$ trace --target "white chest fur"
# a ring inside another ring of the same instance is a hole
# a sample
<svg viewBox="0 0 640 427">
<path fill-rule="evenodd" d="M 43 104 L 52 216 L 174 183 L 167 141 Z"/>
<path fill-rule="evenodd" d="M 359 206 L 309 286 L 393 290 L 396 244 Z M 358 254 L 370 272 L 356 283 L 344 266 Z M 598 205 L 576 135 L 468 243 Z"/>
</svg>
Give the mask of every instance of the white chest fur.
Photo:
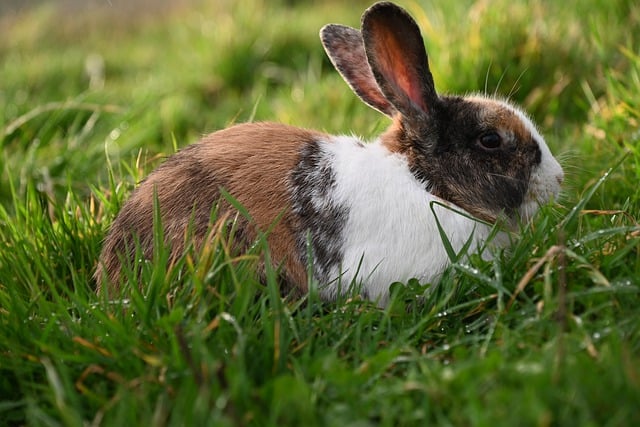
<svg viewBox="0 0 640 427">
<path fill-rule="evenodd" d="M 381 306 L 387 302 L 389 285 L 396 281 L 405 282 L 411 278 L 417 278 L 423 283 L 436 281 L 450 262 L 440 234 L 436 216 L 454 250 L 458 253 L 471 236 L 473 240 L 469 250 L 475 250 L 488 236 L 491 230 L 488 226 L 469 218 L 441 205 L 444 201 L 428 193 L 410 171 L 405 157 L 392 153 L 378 142 L 363 144 L 353 137 L 337 137 L 322 145 L 324 151 L 333 158 L 335 181 L 335 201 L 349 210 L 343 230 L 343 248 L 342 265 L 332 270 L 332 277 L 339 278 L 321 289 L 322 296 L 328 299 L 334 299 L 340 288 L 345 289 L 354 281 L 361 286 L 368 299 L 377 300 Z"/>
</svg>

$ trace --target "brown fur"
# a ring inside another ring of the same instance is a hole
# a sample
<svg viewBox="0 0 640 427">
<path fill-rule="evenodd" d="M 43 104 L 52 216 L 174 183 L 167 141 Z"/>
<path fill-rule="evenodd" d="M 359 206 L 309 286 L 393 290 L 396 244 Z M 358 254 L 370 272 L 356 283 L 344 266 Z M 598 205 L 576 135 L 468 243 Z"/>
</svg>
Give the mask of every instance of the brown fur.
<svg viewBox="0 0 640 427">
<path fill-rule="evenodd" d="M 404 131 L 402 128 L 402 116 L 398 114 L 393 117 L 393 122 L 389 127 L 380 137 L 381 142 L 388 150 L 394 153 L 402 153 L 408 156 L 410 163 L 412 162 L 411 152 L 407 148 L 402 146 L 402 134 Z"/>
<path fill-rule="evenodd" d="M 515 140 L 535 146 L 538 145 L 536 141 L 532 139 L 529 131 L 513 111 L 503 106 L 501 103 L 491 99 L 473 96 L 465 99 L 483 107 L 477 110 L 479 111 L 477 119 L 481 123 L 487 128 L 499 129 L 503 132 L 511 132 Z"/>
<path fill-rule="evenodd" d="M 132 259 L 136 235 L 139 239 L 145 259 L 151 259 L 153 254 L 153 210 L 154 190 L 157 194 L 166 243 L 170 249 L 171 260 L 175 260 L 183 253 L 186 234 L 191 218 L 193 222 L 193 242 L 197 250 L 206 239 L 212 207 L 220 201 L 220 188 L 223 188 L 248 210 L 254 222 L 249 228 L 243 218 L 239 227 L 241 244 L 249 245 L 256 237 L 257 230 L 266 231 L 281 216 L 268 238 L 272 259 L 283 264 L 283 276 L 287 283 L 305 284 L 306 271 L 297 254 L 293 233 L 297 220 L 291 215 L 288 188 L 289 174 L 298 161 L 300 149 L 304 144 L 322 137 L 319 133 L 272 123 L 256 123 L 239 125 L 210 134 L 198 143 L 187 147 L 170 158 L 142 182 L 122 209 L 105 240 L 95 277 L 99 285 L 105 278 L 109 288 L 118 288 L 121 278 L 121 259 Z M 218 215 L 236 215 L 227 203 L 220 203 Z M 307 289 L 296 289 L 303 293 Z"/>
</svg>

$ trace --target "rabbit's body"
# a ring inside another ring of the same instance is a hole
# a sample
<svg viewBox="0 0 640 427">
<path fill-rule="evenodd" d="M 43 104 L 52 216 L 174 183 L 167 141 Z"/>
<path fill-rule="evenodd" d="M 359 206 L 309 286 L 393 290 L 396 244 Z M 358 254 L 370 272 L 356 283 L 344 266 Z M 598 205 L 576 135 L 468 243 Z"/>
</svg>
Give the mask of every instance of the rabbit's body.
<svg viewBox="0 0 640 427">
<path fill-rule="evenodd" d="M 463 215 L 450 215 L 449 203 L 427 191 L 428 183 L 422 182 L 411 172 L 406 156 L 387 147 L 381 139 L 368 143 L 353 137 L 328 135 L 273 123 L 254 123 L 235 126 L 209 135 L 199 143 L 189 146 L 170 158 L 140 185 L 112 225 L 110 237 L 105 244 L 104 253 L 124 253 L 135 250 L 136 236 L 153 236 L 153 198 L 157 196 L 166 243 L 171 247 L 173 257 L 180 256 L 185 246 L 186 231 L 190 225 L 193 230 L 192 243 L 199 247 L 210 224 L 212 207 L 223 200 L 219 189 L 224 188 L 246 208 L 255 224 L 243 224 L 239 245 L 249 246 L 256 237 L 256 230 L 271 230 L 267 238 L 274 262 L 282 265 L 282 277 L 295 289 L 305 283 L 307 275 L 308 231 L 311 238 L 315 279 L 322 283 L 321 296 L 333 300 L 340 290 L 346 291 L 351 283 L 359 278 L 368 284 L 362 291 L 370 299 L 384 298 L 390 283 L 415 278 L 428 282 L 436 278 L 448 264 L 448 257 L 433 212 L 441 214 L 438 219 L 453 248 L 459 250 L 472 235 L 477 244 L 483 242 L 490 230 L 490 226 Z M 120 274 L 119 261 L 112 256 L 106 266 L 111 283 L 117 283 Z M 144 258 L 152 259 L 153 241 L 141 239 Z M 230 207 L 223 203 L 218 215 L 223 216 Z M 256 156 L 263 160 L 259 166 L 255 163 Z"/>
<path fill-rule="evenodd" d="M 157 194 L 166 245 L 170 248 L 172 260 L 182 255 L 187 242 L 198 248 L 205 244 L 212 208 L 217 205 L 219 215 L 235 216 L 235 211 L 221 196 L 221 188 L 231 194 L 250 214 L 251 220 L 239 216 L 236 237 L 240 246 L 251 246 L 260 231 L 267 231 L 272 262 L 281 268 L 282 281 L 299 294 L 307 291 L 307 265 L 311 265 L 322 296 L 330 301 L 354 282 L 360 283 L 363 296 L 385 304 L 390 283 L 416 278 L 423 282 L 434 282 L 450 262 L 441 231 L 456 252 L 470 242 L 470 251 L 483 245 L 496 221 L 503 218 L 510 226 L 530 219 L 540 206 L 558 193 L 563 177 L 562 169 L 531 121 L 517 108 L 505 102 L 480 96 L 468 97 L 440 96 L 436 93 L 419 29 L 405 11 L 390 3 L 378 3 L 363 14 L 362 31 L 339 25 L 328 25 L 321 31 L 322 42 L 337 69 L 362 100 L 393 119 L 392 127 L 370 144 L 353 137 L 337 136 L 271 123 L 241 124 L 215 133 L 173 155 L 141 184 L 116 218 L 106 239 L 96 277 L 100 284 L 104 278 L 113 287 L 121 281 L 121 260 L 133 260 L 137 241 L 145 258 L 153 258 L 153 205 Z"/>
</svg>

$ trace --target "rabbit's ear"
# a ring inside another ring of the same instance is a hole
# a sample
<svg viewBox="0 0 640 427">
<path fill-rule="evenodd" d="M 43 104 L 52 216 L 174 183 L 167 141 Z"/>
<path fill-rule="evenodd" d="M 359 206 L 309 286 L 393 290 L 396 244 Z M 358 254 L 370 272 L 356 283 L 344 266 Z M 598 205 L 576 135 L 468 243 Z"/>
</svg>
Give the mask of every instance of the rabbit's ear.
<svg viewBox="0 0 640 427">
<path fill-rule="evenodd" d="M 374 5 L 363 14 L 362 21 L 362 34 L 367 58 L 378 85 L 385 97 L 403 116 L 414 117 L 415 113 L 420 111 L 429 114 L 431 109 L 438 101 L 438 96 L 435 89 L 432 75 L 429 68 L 427 56 L 419 28 L 416 23 L 405 10 L 391 3 L 383 2 Z"/>
<path fill-rule="evenodd" d="M 367 59 L 361 34 L 357 29 L 337 24 L 330 24 L 323 27 L 320 32 L 321 40 L 327 54 L 334 66 L 354 92 L 368 105 L 388 116 L 392 117 L 397 111 L 382 93 L 370 68 Z"/>
</svg>

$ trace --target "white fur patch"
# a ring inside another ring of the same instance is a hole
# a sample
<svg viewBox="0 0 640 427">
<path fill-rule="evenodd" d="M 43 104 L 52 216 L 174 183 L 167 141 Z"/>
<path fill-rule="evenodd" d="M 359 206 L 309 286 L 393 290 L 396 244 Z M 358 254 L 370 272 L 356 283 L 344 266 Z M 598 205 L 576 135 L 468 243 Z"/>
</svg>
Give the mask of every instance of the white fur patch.
<svg viewBox="0 0 640 427">
<path fill-rule="evenodd" d="M 351 137 L 335 137 L 322 145 L 323 149 L 332 154 L 335 179 L 335 202 L 348 208 L 348 214 L 343 231 L 344 240 L 342 265 L 332 272 L 332 276 L 340 279 L 341 286 L 346 289 L 353 280 L 362 284 L 362 291 L 371 300 L 379 299 L 379 304 L 383 305 L 387 302 L 389 285 L 396 281 L 405 282 L 411 278 L 417 278 L 423 283 L 435 283 L 449 263 L 449 258 L 442 241 L 430 202 L 450 204 L 428 193 L 410 171 L 405 157 L 390 152 L 378 141 L 366 145 Z M 446 207 L 434 205 L 434 210 L 454 250 L 459 251 L 472 235 L 474 242 L 470 247 L 473 252 L 490 234 L 490 227 L 459 214 Z M 337 281 L 333 281 L 321 290 L 322 297 L 333 300 L 339 291 Z"/>
</svg>

